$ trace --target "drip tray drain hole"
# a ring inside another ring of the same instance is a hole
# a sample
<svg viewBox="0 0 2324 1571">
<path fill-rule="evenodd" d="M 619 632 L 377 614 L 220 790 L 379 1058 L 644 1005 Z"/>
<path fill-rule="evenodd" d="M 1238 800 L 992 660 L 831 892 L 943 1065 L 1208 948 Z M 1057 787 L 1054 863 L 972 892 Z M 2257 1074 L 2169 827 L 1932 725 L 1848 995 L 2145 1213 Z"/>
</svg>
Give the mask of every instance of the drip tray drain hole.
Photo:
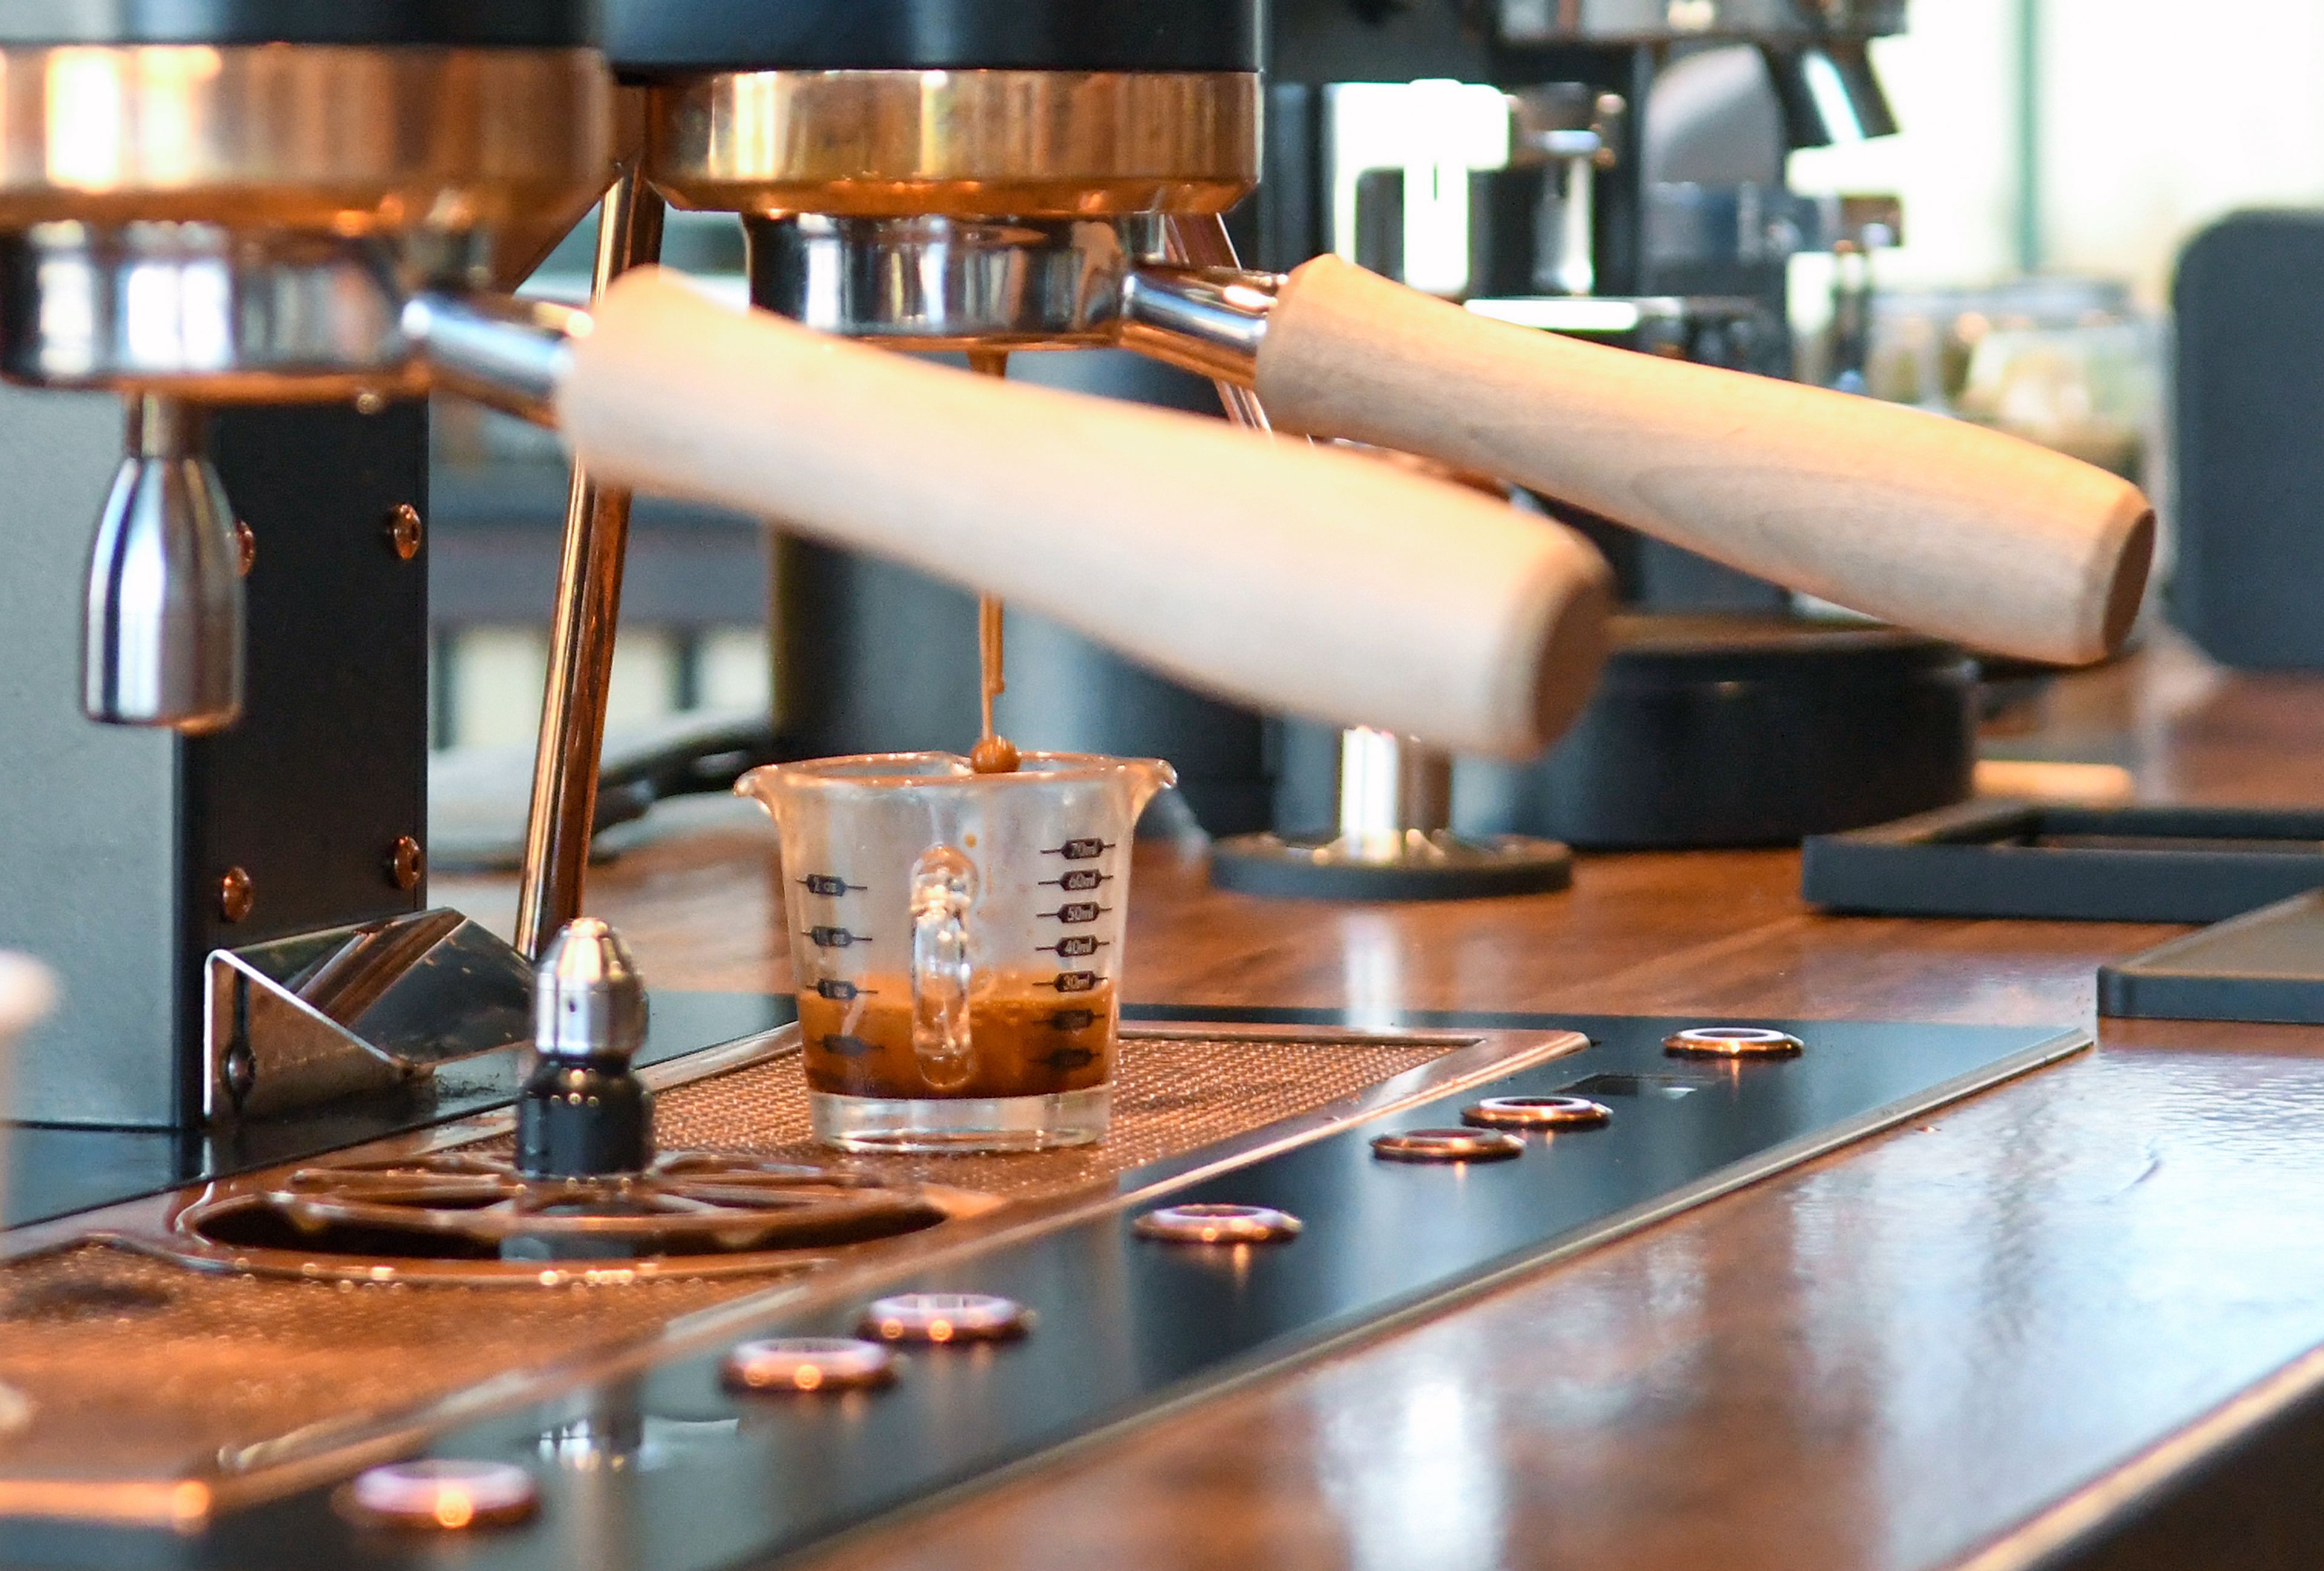
<svg viewBox="0 0 2324 1571">
<path fill-rule="evenodd" d="M 497 1157 L 455 1151 L 412 1160 L 298 1168 L 272 1187 L 197 1201 L 176 1215 L 169 1256 L 198 1269 L 355 1282 L 554 1285 L 696 1279 L 801 1270 L 820 1262 L 812 1252 L 874 1241 L 936 1225 L 947 1214 L 925 1194 L 852 1173 L 704 1153 L 669 1153 L 641 1173 L 613 1178 L 533 1179 Z"/>
</svg>

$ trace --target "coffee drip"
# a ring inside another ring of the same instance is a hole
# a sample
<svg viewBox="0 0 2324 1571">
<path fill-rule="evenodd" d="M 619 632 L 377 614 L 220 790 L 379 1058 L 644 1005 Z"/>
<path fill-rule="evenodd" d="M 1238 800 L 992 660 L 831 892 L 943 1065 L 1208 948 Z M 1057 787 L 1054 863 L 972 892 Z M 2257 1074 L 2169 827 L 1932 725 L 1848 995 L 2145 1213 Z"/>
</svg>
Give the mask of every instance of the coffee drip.
<svg viewBox="0 0 2324 1571">
<path fill-rule="evenodd" d="M 1020 753 L 1011 742 L 997 734 L 994 723 L 995 699 L 1005 689 L 1004 604 L 999 596 L 981 595 L 978 603 L 981 683 L 981 735 L 971 754 L 972 766 L 980 774 L 1015 772 L 1020 764 Z M 976 374 L 999 378 L 1006 377 L 1008 356 L 1006 350 L 973 349 L 967 353 L 971 370 Z"/>
</svg>

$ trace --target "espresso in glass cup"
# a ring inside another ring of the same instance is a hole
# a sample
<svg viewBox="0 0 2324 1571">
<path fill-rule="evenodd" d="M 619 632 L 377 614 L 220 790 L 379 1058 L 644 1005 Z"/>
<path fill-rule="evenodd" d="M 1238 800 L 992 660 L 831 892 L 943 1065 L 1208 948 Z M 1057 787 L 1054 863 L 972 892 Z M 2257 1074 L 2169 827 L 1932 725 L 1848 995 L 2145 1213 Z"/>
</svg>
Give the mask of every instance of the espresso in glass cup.
<svg viewBox="0 0 2324 1571">
<path fill-rule="evenodd" d="M 897 1151 L 1031 1151 L 1096 1141 L 1106 1134 L 1118 1048 L 1119 991 L 1135 823 L 1146 805 L 1176 774 L 1160 761 L 1035 753 L 1011 772 L 978 774 L 967 759 L 946 753 L 864 755 L 768 766 L 747 773 L 735 789 L 763 804 L 778 824 L 811 1115 L 818 1139 L 846 1149 Z"/>
</svg>

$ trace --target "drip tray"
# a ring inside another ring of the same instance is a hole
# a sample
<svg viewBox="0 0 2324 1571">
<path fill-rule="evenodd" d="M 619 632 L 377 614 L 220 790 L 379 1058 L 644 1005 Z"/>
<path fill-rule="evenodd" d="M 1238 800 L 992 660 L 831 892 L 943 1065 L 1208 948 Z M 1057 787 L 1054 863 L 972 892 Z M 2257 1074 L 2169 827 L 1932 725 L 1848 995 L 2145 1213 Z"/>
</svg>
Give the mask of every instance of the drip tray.
<svg viewBox="0 0 2324 1571">
<path fill-rule="evenodd" d="M 1111 1139 L 1101 1146 L 1001 1156 L 841 1155 L 812 1142 L 795 1028 L 649 1068 L 664 1159 L 651 1182 L 623 1199 L 625 1240 L 592 1239 L 512 1206 L 511 1116 L 503 1113 L 11 1234 L 0 1271 L 0 1377 L 33 1400 L 32 1426 L 0 1443 L 0 1513 L 181 1525 L 237 1502 L 272 1495 L 410 1436 L 549 1391 L 650 1345 L 700 1316 L 773 1312 L 814 1284 L 839 1284 L 1118 1205 L 1121 1196 L 1227 1169 L 1374 1117 L 1501 1077 L 1587 1045 L 1578 1034 L 1554 1030 L 1387 1032 L 1177 1025 L 1125 1029 Z M 752 1189 L 757 1214 L 672 1225 L 712 1191 L 729 1203 Z M 799 1228 L 764 1222 L 786 1211 Z"/>
</svg>

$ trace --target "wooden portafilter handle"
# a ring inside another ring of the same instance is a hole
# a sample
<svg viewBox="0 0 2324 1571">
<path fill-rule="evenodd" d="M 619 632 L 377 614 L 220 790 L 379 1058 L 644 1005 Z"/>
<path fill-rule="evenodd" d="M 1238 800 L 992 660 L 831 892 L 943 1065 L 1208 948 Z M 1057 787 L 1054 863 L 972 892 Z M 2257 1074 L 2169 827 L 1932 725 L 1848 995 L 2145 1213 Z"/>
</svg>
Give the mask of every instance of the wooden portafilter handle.
<svg viewBox="0 0 2324 1571">
<path fill-rule="evenodd" d="M 1049 616 L 1187 683 L 1262 707 L 1413 734 L 1442 747 L 1522 758 L 1547 744 L 1580 709 L 1603 658 L 1612 587 L 1605 563 L 1579 535 L 1466 492 L 1361 457 L 1268 440 L 1194 416 L 972 375 L 821 335 L 765 312 L 735 313 L 656 269 L 641 269 L 606 291 L 555 393 L 558 424 L 580 460 L 600 481 L 743 510 L 827 541 L 888 558 Z"/>
<path fill-rule="evenodd" d="M 2116 476 L 2013 437 L 1912 409 L 1787 382 L 1677 362 L 1487 319 L 1328 256 L 1306 263 L 1283 282 L 1257 354 L 1256 391 L 1278 428 L 1397 448 L 1494 475 L 1738 568 L 1872 615 L 1996 652 L 2065 664 L 2089 662 L 2116 651 L 2137 612 L 2153 550 L 2154 513 L 2141 491 Z"/>
</svg>

